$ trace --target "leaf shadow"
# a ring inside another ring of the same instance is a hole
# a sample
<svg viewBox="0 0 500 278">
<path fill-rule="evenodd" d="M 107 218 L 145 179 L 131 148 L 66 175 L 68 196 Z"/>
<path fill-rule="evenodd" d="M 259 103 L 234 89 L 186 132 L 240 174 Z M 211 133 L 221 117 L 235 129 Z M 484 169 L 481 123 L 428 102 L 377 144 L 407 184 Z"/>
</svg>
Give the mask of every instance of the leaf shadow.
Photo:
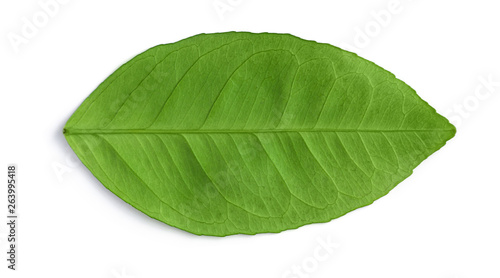
<svg viewBox="0 0 500 278">
<path fill-rule="evenodd" d="M 126 215 L 132 218 L 132 221 L 137 221 L 155 229 L 167 231 L 166 236 L 171 233 L 173 233 L 178 236 L 189 238 L 216 238 L 214 237 L 201 237 L 174 227 L 152 218 L 138 210 L 118 197 L 112 192 L 102 185 L 100 181 L 94 176 L 80 160 L 77 160 L 80 166 L 75 168 L 75 170 L 85 182 L 95 187 L 98 191 L 107 201 L 120 208 L 124 213 Z M 62 149 L 64 153 L 74 153 L 64 136 L 63 129 L 69 117 L 69 115 L 65 120 L 61 121 L 53 133 L 53 138 Z"/>
</svg>

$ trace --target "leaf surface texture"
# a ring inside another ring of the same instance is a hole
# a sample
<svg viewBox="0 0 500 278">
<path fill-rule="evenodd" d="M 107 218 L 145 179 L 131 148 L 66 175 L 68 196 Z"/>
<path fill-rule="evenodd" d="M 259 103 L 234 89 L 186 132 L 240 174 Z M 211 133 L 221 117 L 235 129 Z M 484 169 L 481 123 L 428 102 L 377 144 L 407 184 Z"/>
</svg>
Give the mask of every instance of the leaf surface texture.
<svg viewBox="0 0 500 278">
<path fill-rule="evenodd" d="M 156 46 L 138 55 L 115 71 L 88 97 L 70 118 L 65 127 L 65 138 L 81 160 L 101 183 L 126 202 L 153 218 L 195 234 L 221 236 L 241 233 L 250 234 L 281 231 L 312 223 L 329 221 L 357 208 L 367 205 L 386 194 L 396 185 L 410 175 L 415 167 L 454 136 L 455 128 L 424 101 L 411 88 L 388 71 L 354 54 L 329 45 L 305 40 L 286 34 L 231 33 L 202 34 L 171 44 Z"/>
</svg>

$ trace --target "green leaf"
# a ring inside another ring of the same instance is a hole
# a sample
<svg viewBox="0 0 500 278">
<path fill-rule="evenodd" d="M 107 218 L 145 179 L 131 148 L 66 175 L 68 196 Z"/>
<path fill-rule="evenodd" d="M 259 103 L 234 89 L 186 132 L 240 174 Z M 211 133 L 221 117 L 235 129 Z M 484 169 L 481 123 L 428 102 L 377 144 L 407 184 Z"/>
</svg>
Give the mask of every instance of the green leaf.
<svg viewBox="0 0 500 278">
<path fill-rule="evenodd" d="M 366 205 L 386 194 L 396 185 L 410 175 L 415 167 L 454 136 L 455 128 L 424 101 L 407 85 L 382 68 L 353 54 L 330 45 L 303 40 L 288 34 L 230 33 L 202 34 L 174 43 L 151 48 L 125 64 L 104 81 L 83 103 L 65 125 L 65 138 L 81 160 L 101 183 L 126 202 L 153 218 L 195 234 L 219 236 L 283 231 L 311 223 L 326 222 Z"/>
</svg>

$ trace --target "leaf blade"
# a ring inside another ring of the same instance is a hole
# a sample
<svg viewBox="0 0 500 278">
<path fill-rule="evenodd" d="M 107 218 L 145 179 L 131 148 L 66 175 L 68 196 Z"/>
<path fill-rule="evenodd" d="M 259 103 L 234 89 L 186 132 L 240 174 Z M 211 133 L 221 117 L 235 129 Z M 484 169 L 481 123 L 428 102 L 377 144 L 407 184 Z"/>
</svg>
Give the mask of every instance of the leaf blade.
<svg viewBox="0 0 500 278">
<path fill-rule="evenodd" d="M 367 205 L 386 194 L 428 156 L 443 146 L 455 133 L 454 127 L 416 94 L 411 88 L 385 70 L 353 54 L 328 45 L 302 40 L 289 35 L 237 33 L 199 35 L 173 44 L 155 47 L 139 55 L 120 68 L 98 87 L 69 120 L 65 128 L 68 142 L 86 166 L 104 185 L 121 198 L 151 217 L 193 233 L 220 236 L 239 233 L 277 232 L 316 222 L 326 222 L 361 206 Z"/>
</svg>

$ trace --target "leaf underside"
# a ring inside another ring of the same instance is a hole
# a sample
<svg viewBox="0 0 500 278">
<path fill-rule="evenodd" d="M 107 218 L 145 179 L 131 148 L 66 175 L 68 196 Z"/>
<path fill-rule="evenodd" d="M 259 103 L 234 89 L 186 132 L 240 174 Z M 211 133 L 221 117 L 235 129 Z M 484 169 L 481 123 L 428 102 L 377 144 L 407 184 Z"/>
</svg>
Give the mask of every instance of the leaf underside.
<svg viewBox="0 0 500 278">
<path fill-rule="evenodd" d="M 137 56 L 114 72 L 88 97 L 67 122 L 64 133 L 68 142 L 81 160 L 102 184 L 123 200 L 151 217 L 194 234 L 219 236 L 283 231 L 307 224 L 329 221 L 357 208 L 368 205 L 385 194 L 411 174 L 415 167 L 454 136 L 456 128 L 424 101 L 412 89 L 389 72 L 354 54 L 329 45 L 305 40 L 286 34 L 229 33 L 202 34 L 171 44 L 156 46 Z"/>
</svg>

